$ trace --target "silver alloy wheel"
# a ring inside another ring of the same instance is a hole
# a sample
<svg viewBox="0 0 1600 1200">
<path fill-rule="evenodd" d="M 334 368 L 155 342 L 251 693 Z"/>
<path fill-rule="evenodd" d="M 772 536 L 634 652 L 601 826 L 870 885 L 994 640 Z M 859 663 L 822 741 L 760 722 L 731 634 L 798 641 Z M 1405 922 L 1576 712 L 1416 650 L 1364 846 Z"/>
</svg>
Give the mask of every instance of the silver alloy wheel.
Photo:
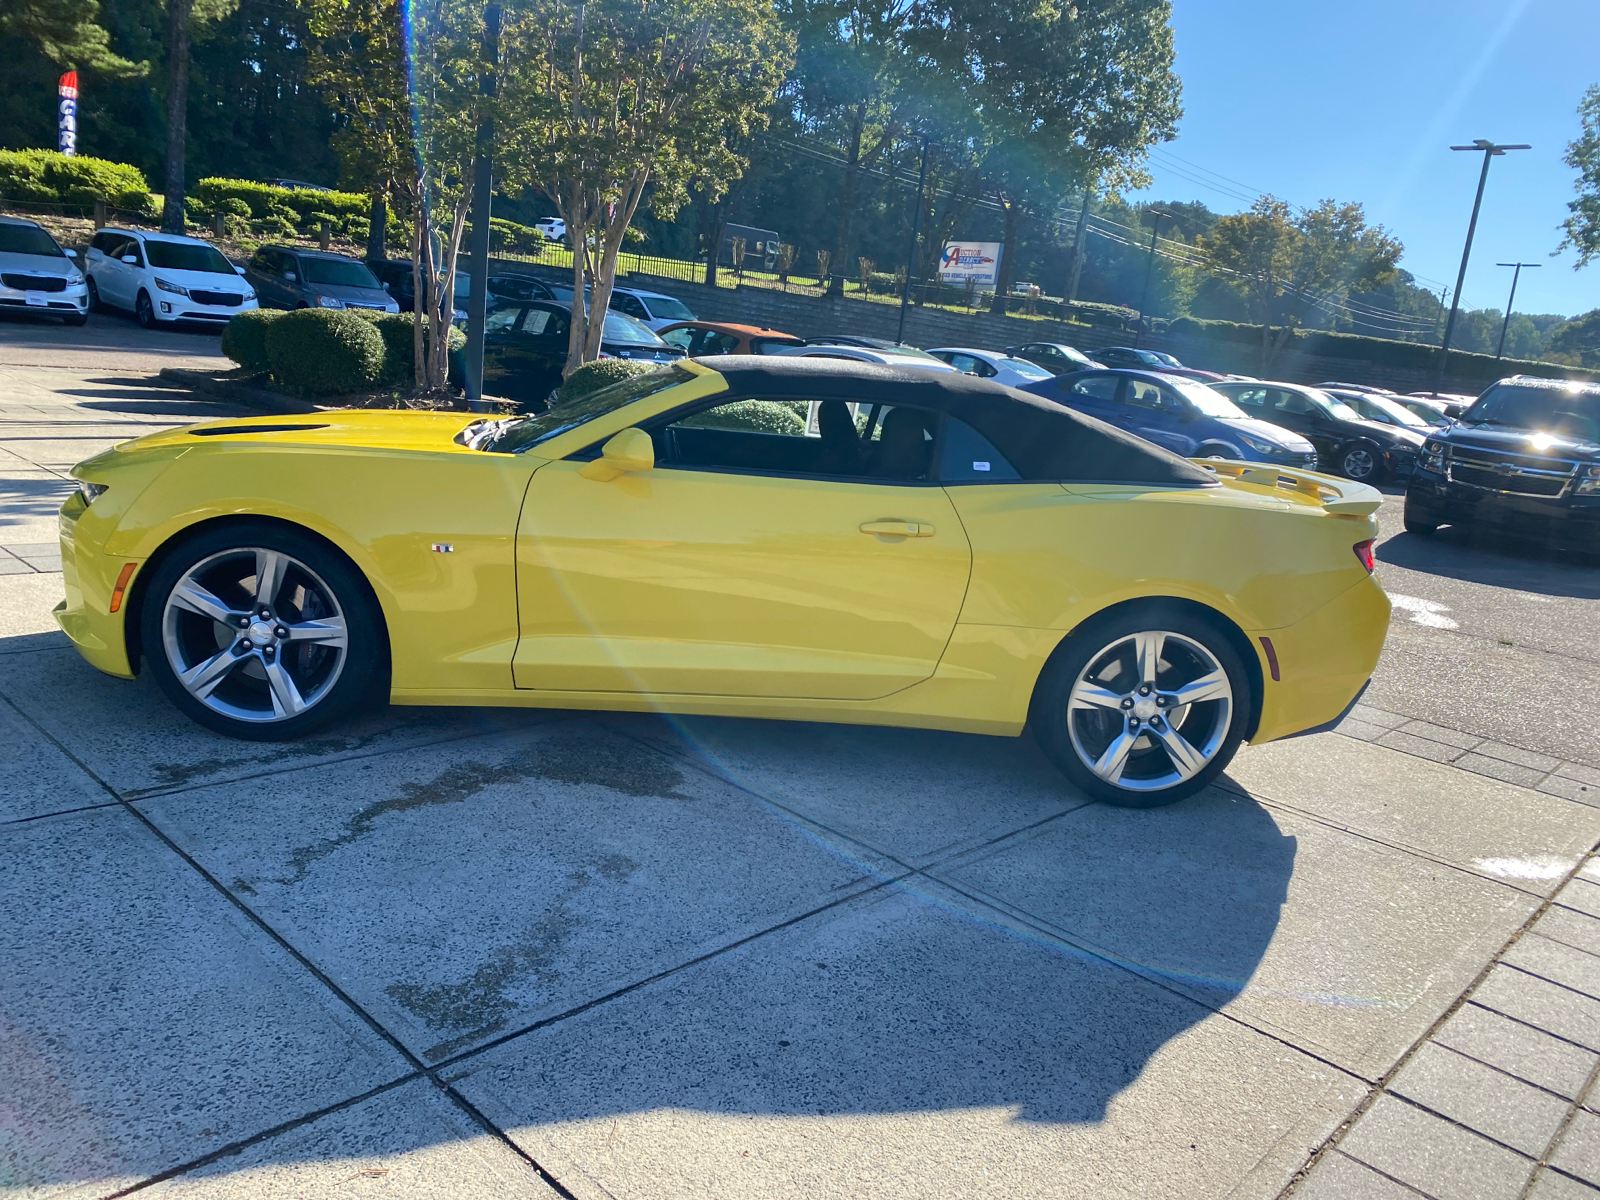
<svg viewBox="0 0 1600 1200">
<path fill-rule="evenodd" d="M 1373 475 L 1377 468 L 1377 462 L 1372 452 L 1364 447 L 1354 447 L 1344 455 L 1342 464 L 1347 477 L 1357 480 L 1367 479 Z"/>
<path fill-rule="evenodd" d="M 1226 670 L 1211 651 L 1193 638 L 1168 631 L 1142 631 L 1121 636 L 1090 657 L 1069 692 L 1066 717 L 1072 746 L 1085 766 L 1105 782 L 1130 791 L 1153 792 L 1184 782 L 1203 770 L 1214 758 L 1226 740 L 1233 716 L 1233 691 Z"/>
<path fill-rule="evenodd" d="M 174 675 L 191 696 L 210 709 L 231 719 L 256 723 L 282 722 L 310 710 L 332 690 L 344 667 L 349 647 L 346 617 L 331 589 L 306 564 L 278 550 L 245 546 L 213 554 L 186 570 L 167 596 L 162 617 L 163 648 Z"/>
</svg>

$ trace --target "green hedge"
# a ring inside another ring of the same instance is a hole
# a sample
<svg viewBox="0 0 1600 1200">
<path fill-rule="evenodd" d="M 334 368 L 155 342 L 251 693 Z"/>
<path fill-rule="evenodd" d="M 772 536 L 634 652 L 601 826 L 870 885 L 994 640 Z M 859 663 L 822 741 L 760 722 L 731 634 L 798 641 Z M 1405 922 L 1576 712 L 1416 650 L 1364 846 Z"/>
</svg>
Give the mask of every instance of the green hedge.
<svg viewBox="0 0 1600 1200">
<path fill-rule="evenodd" d="M 190 212 L 198 221 L 208 223 L 218 211 L 247 222 L 251 231 L 269 236 L 286 237 L 297 233 L 315 235 L 325 219 L 337 234 L 365 239 L 369 222 L 370 198 L 363 194 L 302 188 L 291 189 L 252 181 L 210 176 L 197 182 L 190 195 Z"/>
<path fill-rule="evenodd" d="M 353 310 L 359 315 L 371 322 L 378 331 L 383 343 L 383 367 L 377 382 L 379 386 L 397 386 L 411 383 L 414 379 L 413 314 L 398 313 L 394 314 L 380 313 L 369 310 Z M 448 348 L 452 365 L 452 375 L 457 374 L 456 360 L 465 348 L 466 334 L 453 325 L 449 327 Z M 431 337 L 431 325 L 424 323 L 424 341 L 425 353 Z"/>
<path fill-rule="evenodd" d="M 285 312 L 265 322 L 265 352 L 273 379 L 291 390 L 312 395 L 328 395 L 361 391 L 375 387 L 385 368 L 385 342 L 373 323 L 347 310 L 307 309 Z"/>
<path fill-rule="evenodd" d="M 1351 360 L 1376 366 L 1431 370 L 1438 369 L 1439 348 L 1435 346 L 1357 334 L 1314 330 L 1297 330 L 1285 344 L 1279 357 L 1301 355 Z M 1452 350 L 1447 370 L 1451 376 L 1488 382 L 1517 373 L 1542 377 L 1600 380 L 1600 372 L 1529 360 L 1497 359 L 1492 355 Z M 1261 346 L 1262 330 L 1260 326 L 1220 320 L 1202 320 L 1184 317 L 1170 321 L 1167 331 L 1170 335 L 1203 341 L 1226 342 L 1255 349 Z"/>
<path fill-rule="evenodd" d="M 656 369 L 655 365 L 629 360 L 612 358 L 599 360 L 581 365 L 569 375 L 560 386 L 555 402 L 557 406 L 571 402 L 630 377 Z"/>
<path fill-rule="evenodd" d="M 682 423 L 689 426 L 803 436 L 809 407 L 805 401 L 772 401 L 745 400 L 719 406 L 686 419 Z"/>
<path fill-rule="evenodd" d="M 0 196 L 20 203 L 58 203 L 90 208 L 98 198 L 115 207 L 146 213 L 152 212 L 155 207 L 147 182 L 140 171 L 131 165 L 78 155 L 69 156 L 47 150 L 0 150 Z"/>
<path fill-rule="evenodd" d="M 283 315 L 280 310 L 256 309 L 236 314 L 230 318 L 222 333 L 221 344 L 222 352 L 244 369 L 257 374 L 270 370 L 266 347 L 266 333 L 269 322 Z"/>
</svg>

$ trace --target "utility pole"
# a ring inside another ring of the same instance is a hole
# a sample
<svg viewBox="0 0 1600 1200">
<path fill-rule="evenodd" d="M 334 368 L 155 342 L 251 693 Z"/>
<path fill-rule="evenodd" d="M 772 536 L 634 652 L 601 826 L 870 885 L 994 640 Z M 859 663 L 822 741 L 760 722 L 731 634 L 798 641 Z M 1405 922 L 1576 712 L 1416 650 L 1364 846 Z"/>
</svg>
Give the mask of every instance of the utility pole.
<svg viewBox="0 0 1600 1200">
<path fill-rule="evenodd" d="M 1483 153 L 1483 163 L 1451 306 L 1441 346 L 1435 391 L 1442 391 L 1449 351 L 1456 321 L 1490 164 L 1493 157 L 1502 156 L 1508 151 L 1532 149 L 1528 144 L 1498 145 L 1486 139 L 1475 139 L 1474 144 L 1449 147 L 1453 151 L 1478 151 Z"/>
<path fill-rule="evenodd" d="M 1136 324 L 1134 346 L 1135 350 L 1139 347 L 1144 325 L 1145 312 L 1155 259 L 1160 219 L 1171 215 L 1160 210 L 1150 209 L 1146 210 L 1153 215 L 1155 219 L 1152 234 L 1147 271 L 1139 308 L 1139 314 Z"/>
<path fill-rule="evenodd" d="M 467 343 L 465 349 L 465 385 L 469 412 L 490 411 L 482 396 L 484 344 L 487 309 L 487 288 L 493 170 L 493 146 L 494 130 L 492 118 L 486 114 L 478 126 L 471 217 Z M 501 9 L 497 3 L 488 3 L 484 9 L 483 62 L 479 94 L 491 98 L 496 95 Z"/>
<path fill-rule="evenodd" d="M 1496 355 L 1497 363 L 1503 356 L 1505 340 L 1513 307 L 1521 269 L 1542 267 L 1542 263 L 1533 263 L 1517 262 L 1515 263 L 1497 263 L 1497 267 L 1511 267 L 1515 268 L 1513 279 Z"/>
<path fill-rule="evenodd" d="M 928 156 L 931 143 L 925 135 L 921 138 L 923 143 L 910 246 L 910 254 L 902 287 L 896 344 L 903 344 L 912 269 L 918 261 L 918 248 Z"/>
<path fill-rule="evenodd" d="M 1080 283 L 1082 269 L 1086 258 L 1086 228 L 1092 191 L 1086 182 L 1078 221 L 1074 251 L 1073 264 L 1066 300 L 1071 303 L 1076 301 Z"/>
</svg>

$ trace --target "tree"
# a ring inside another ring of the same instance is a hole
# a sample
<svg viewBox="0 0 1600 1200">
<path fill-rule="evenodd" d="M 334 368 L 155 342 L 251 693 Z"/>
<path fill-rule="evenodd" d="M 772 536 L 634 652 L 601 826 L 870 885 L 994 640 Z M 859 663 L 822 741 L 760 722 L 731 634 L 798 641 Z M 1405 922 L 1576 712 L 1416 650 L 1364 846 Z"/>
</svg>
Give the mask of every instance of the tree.
<svg viewBox="0 0 1600 1200">
<path fill-rule="evenodd" d="M 109 33 L 99 21 L 100 7 L 98 0 L 8 0 L 0 12 L 0 35 L 22 38 L 53 64 L 62 69 L 94 70 L 111 75 L 140 75 L 147 69 L 147 63 L 130 61 L 112 52 Z"/>
<path fill-rule="evenodd" d="M 1557 325 L 1549 333 L 1548 348 L 1574 364 L 1589 367 L 1600 367 L 1600 309 L 1595 309 Z"/>
<path fill-rule="evenodd" d="M 1587 89 L 1578 109 L 1581 133 L 1570 145 L 1563 160 L 1580 174 L 1575 186 L 1578 196 L 1568 204 L 1571 215 L 1563 224 L 1566 234 L 1558 250 L 1573 246 L 1579 251 L 1575 268 L 1581 268 L 1600 256 L 1600 83 Z"/>
<path fill-rule="evenodd" d="M 1174 54 L 1169 0 L 1088 0 L 1074 5 L 1048 0 L 933 0 L 921 8 L 919 29 L 913 40 L 921 60 L 933 64 L 943 85 L 960 94 L 979 124 L 984 176 L 1003 215 L 1005 248 L 997 275 L 993 311 L 1002 313 L 1015 271 L 1020 224 L 1027 216 L 1054 211 L 1066 193 L 1120 169 L 1131 175 L 1149 145 L 1172 138 L 1181 111 L 1179 82 L 1172 70 Z"/>
<path fill-rule="evenodd" d="M 503 132 L 504 157 L 516 163 L 559 209 L 573 253 L 572 321 L 566 370 L 598 357 L 602 331 L 625 234 L 647 191 L 657 216 L 671 216 L 685 203 L 690 182 L 717 190 L 742 173 L 744 162 L 727 144 L 757 126 L 792 60 L 792 41 L 764 0 L 530 0 L 512 16 L 504 35 L 507 64 L 497 129 Z"/>
<path fill-rule="evenodd" d="M 166 0 L 167 108 L 167 147 L 162 228 L 164 232 L 182 234 L 185 228 L 185 174 L 188 96 L 191 46 L 191 23 L 213 21 L 227 15 L 237 6 L 238 0 Z"/>
<path fill-rule="evenodd" d="M 1291 335 L 1313 306 L 1331 299 L 1342 299 L 1351 289 L 1365 290 L 1392 279 L 1403 247 L 1380 227 L 1367 227 L 1362 206 L 1325 200 L 1315 207 L 1293 215 L 1286 202 L 1264 195 L 1245 213 L 1222 216 L 1199 242 L 1212 267 L 1231 274 L 1233 285 L 1247 298 L 1253 315 L 1262 325 L 1262 371 L 1268 371 Z"/>
</svg>

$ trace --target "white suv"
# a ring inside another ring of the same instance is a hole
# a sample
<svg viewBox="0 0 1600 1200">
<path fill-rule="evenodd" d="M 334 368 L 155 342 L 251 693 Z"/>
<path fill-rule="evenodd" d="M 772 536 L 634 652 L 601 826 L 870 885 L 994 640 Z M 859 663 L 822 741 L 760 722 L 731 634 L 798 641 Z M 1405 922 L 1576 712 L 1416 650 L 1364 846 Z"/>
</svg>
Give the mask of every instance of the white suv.
<svg viewBox="0 0 1600 1200">
<path fill-rule="evenodd" d="M 131 310 L 145 329 L 181 320 L 220 326 L 236 313 L 258 307 L 255 292 L 232 264 L 208 242 L 190 237 L 122 228 L 106 228 L 95 234 L 86 253 L 84 266 L 91 307 Z"/>
<path fill-rule="evenodd" d="M 83 276 L 75 262 L 76 251 L 62 249 L 42 226 L 30 220 L 0 217 L 0 306 L 61 317 L 66 324 L 83 325 L 87 319 L 87 293 Z"/>
</svg>

